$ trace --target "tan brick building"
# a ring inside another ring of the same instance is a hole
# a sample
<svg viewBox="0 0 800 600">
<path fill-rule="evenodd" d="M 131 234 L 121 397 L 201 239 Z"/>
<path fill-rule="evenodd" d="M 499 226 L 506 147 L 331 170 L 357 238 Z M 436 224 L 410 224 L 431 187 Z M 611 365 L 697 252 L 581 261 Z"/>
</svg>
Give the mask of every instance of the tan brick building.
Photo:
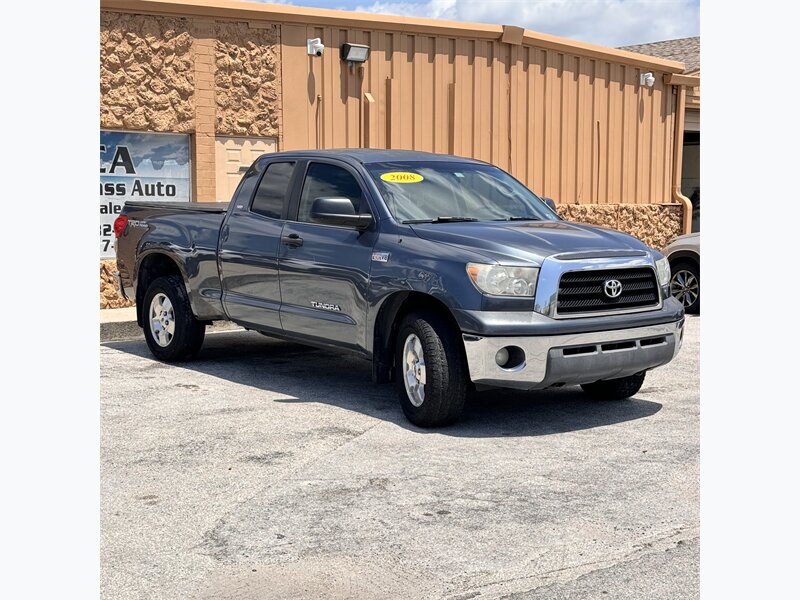
<svg viewBox="0 0 800 600">
<path fill-rule="evenodd" d="M 101 0 L 100 30 L 101 144 L 104 136 L 165 133 L 191 160 L 178 160 L 185 172 L 186 193 L 181 199 L 198 202 L 229 199 L 243 168 L 262 152 L 307 148 L 364 147 L 417 149 L 480 158 L 504 168 L 539 194 L 553 198 L 566 218 L 605 225 L 633 233 L 655 247 L 662 247 L 675 235 L 691 229 L 691 204 L 681 192 L 682 136 L 687 90 L 697 83 L 679 62 L 568 40 L 515 27 L 442 21 L 219 0 Z M 122 305 L 108 284 L 112 264 L 101 262 L 101 307 Z M 370 46 L 367 62 L 351 64 L 339 57 L 344 42 Z M 307 41 L 318 37 L 326 47 L 322 56 L 308 55 Z M 146 159 L 158 169 L 164 162 L 153 145 Z"/>
</svg>

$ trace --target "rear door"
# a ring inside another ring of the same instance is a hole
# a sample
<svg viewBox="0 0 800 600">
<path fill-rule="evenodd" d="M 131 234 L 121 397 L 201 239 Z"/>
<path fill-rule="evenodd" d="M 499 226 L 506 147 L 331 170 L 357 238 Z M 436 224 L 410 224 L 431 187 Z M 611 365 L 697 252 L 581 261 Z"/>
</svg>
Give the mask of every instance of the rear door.
<svg viewBox="0 0 800 600">
<path fill-rule="evenodd" d="M 299 191 L 299 198 L 294 202 L 283 230 L 279 261 L 282 304 L 281 309 L 281 322 L 285 331 L 294 335 L 359 350 L 365 349 L 366 335 L 367 293 L 373 247 L 377 239 L 378 229 L 376 221 L 366 230 L 315 223 L 310 215 L 311 205 L 316 198 L 324 197 L 349 198 L 353 203 L 357 213 L 375 215 L 364 181 L 359 173 L 348 165 L 335 161 L 314 160 L 307 163 Z"/>
<path fill-rule="evenodd" d="M 284 226 L 291 186 L 297 161 L 273 160 L 265 157 L 255 162 L 245 174 L 234 196 L 230 213 L 220 232 L 219 263 L 223 294 L 223 304 L 228 315 L 234 321 L 264 331 L 281 331 L 280 312 L 281 300 L 278 269 L 278 256 L 282 230 Z"/>
</svg>

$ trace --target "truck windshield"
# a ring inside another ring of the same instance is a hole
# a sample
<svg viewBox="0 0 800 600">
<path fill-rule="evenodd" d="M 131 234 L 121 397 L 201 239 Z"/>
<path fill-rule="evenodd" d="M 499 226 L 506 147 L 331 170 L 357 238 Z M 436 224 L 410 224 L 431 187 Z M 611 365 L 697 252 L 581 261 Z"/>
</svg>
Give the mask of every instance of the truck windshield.
<svg viewBox="0 0 800 600">
<path fill-rule="evenodd" d="M 380 191 L 391 214 L 399 221 L 406 223 L 442 223 L 464 221 L 553 220 L 560 219 L 539 197 L 502 170 L 494 166 L 470 163 L 401 161 L 397 162 L 375 163 L 365 165 Z"/>
</svg>

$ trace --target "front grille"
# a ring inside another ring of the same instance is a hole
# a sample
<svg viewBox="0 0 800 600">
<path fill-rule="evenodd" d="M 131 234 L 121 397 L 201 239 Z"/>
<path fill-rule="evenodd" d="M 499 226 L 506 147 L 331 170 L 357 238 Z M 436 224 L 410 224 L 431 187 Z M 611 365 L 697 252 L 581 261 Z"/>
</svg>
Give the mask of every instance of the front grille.
<svg viewBox="0 0 800 600">
<path fill-rule="evenodd" d="M 557 307 L 557 313 L 561 315 L 611 311 L 621 311 L 658 305 L 660 292 L 654 270 L 650 268 L 629 268 L 597 271 L 579 271 L 567 272 L 562 275 L 559 284 Z M 604 283 L 610 280 L 618 280 L 621 284 L 621 294 L 616 298 L 609 298 L 604 291 Z"/>
</svg>

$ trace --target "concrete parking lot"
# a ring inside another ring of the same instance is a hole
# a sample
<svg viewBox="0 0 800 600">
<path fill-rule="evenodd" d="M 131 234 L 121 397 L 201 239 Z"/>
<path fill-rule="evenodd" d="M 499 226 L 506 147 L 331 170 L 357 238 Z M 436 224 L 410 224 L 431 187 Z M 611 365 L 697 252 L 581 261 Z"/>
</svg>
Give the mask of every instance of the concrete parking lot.
<svg viewBox="0 0 800 600">
<path fill-rule="evenodd" d="M 370 383 L 371 364 L 348 355 L 273 340 L 248 331 L 209 334 L 196 362 L 170 366 L 152 360 L 142 339 L 101 345 L 101 590 L 103 598 L 225 599 L 348 598 L 593 598 L 670 599 L 699 597 L 699 318 L 688 317 L 683 350 L 671 364 L 651 372 L 635 400 L 601 403 L 590 401 L 576 387 L 535 393 L 485 392 L 469 403 L 462 423 L 442 430 L 420 430 L 403 419 L 394 387 Z"/>
</svg>

